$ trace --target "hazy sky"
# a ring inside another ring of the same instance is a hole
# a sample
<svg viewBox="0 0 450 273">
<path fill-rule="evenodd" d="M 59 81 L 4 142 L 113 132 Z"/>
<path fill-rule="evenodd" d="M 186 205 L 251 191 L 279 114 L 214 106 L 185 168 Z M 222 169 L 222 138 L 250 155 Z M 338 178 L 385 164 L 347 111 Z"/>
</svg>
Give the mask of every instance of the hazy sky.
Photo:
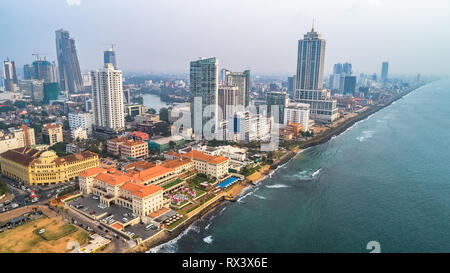
<svg viewBox="0 0 450 273">
<path fill-rule="evenodd" d="M 325 58 L 327 74 L 331 71 L 333 63 L 348 61 L 352 63 L 355 71 L 366 73 L 380 73 L 381 61 L 390 61 L 390 74 L 450 74 L 450 1 L 445 0 L 267 0 L 0 0 L 0 58 L 4 59 L 8 56 L 15 61 L 20 70 L 25 63 L 31 63 L 33 52 L 48 53 L 48 59 L 56 60 L 54 30 L 61 28 L 67 29 L 76 42 L 81 69 L 85 71 L 102 67 L 103 51 L 109 43 L 116 43 L 118 66 L 125 71 L 162 72 L 189 72 L 189 60 L 194 60 L 201 56 L 214 56 L 218 58 L 220 67 L 238 71 L 248 68 L 255 73 L 294 74 L 297 55 L 297 40 L 311 29 L 312 17 L 316 20 L 316 29 L 327 42 Z"/>
</svg>

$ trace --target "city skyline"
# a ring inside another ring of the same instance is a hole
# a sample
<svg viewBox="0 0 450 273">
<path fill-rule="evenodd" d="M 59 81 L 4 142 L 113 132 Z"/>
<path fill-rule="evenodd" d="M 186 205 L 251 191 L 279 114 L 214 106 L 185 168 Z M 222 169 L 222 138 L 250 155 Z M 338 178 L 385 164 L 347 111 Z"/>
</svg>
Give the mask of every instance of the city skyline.
<svg viewBox="0 0 450 273">
<path fill-rule="evenodd" d="M 56 60 L 53 38 L 54 29 L 68 29 L 76 42 L 82 72 L 86 72 L 96 68 L 102 63 L 102 53 L 106 48 L 105 44 L 116 43 L 121 69 L 127 72 L 163 72 L 188 73 L 187 65 L 190 60 L 203 56 L 217 58 L 223 66 L 235 71 L 250 69 L 257 74 L 274 74 L 293 75 L 295 69 L 296 41 L 310 29 L 312 18 L 316 16 L 316 28 L 327 40 L 330 46 L 325 63 L 325 75 L 331 74 L 334 63 L 348 61 L 354 64 L 354 71 L 370 74 L 379 72 L 380 62 L 387 61 L 391 62 L 390 74 L 442 74 L 450 70 L 445 49 L 450 43 L 448 38 L 441 35 L 435 35 L 433 45 L 417 39 L 416 32 L 438 33 L 449 19 L 443 16 L 450 8 L 441 4 L 438 10 L 431 7 L 436 3 L 426 3 L 430 8 L 425 10 L 419 2 L 407 2 L 411 8 L 408 15 L 401 13 L 401 0 L 391 4 L 386 1 L 343 1 L 338 5 L 329 1 L 322 1 L 318 4 L 307 5 L 303 2 L 285 1 L 274 7 L 271 1 L 263 1 L 257 5 L 252 0 L 242 3 L 217 1 L 213 3 L 198 1 L 189 4 L 193 11 L 197 6 L 202 11 L 208 11 L 209 25 L 199 28 L 201 22 L 192 18 L 192 13 L 181 12 L 174 8 L 181 5 L 180 11 L 188 3 L 176 3 L 172 1 L 128 4 L 110 2 L 94 17 L 93 13 L 104 1 L 78 1 L 71 1 L 69 6 L 65 0 L 58 2 L 47 0 L 29 2 L 19 1 L 2 1 L 0 10 L 16 14 L 21 18 L 37 22 L 33 24 L 23 24 L 13 29 L 6 29 L 1 35 L 18 41 L 14 45 L 6 43 L 0 46 L 1 57 L 15 60 L 18 68 L 31 62 L 33 52 L 52 52 L 47 56 L 49 61 Z M 224 17 L 231 15 L 237 17 L 236 22 L 230 22 L 225 31 L 210 31 L 223 23 Z M 120 12 L 122 20 L 115 21 L 105 20 L 107 14 L 115 15 Z M 43 9 L 38 18 L 35 12 L 36 8 L 50 3 L 53 8 Z M 101 33 L 85 24 L 95 25 L 106 30 Z M 436 49 L 444 53 L 440 58 L 433 53 Z M 143 11 L 152 10 L 152 16 L 144 16 Z M 168 18 L 160 17 L 166 12 L 173 14 Z M 384 33 L 379 37 L 374 37 L 373 33 Z M 250 42 L 242 43 L 235 42 L 244 39 Z M 57 14 L 64 14 L 64 21 L 60 18 Z M 173 24 L 181 20 L 187 24 Z M 320 7 L 324 5 L 331 8 L 324 10 Z M 423 20 L 414 20 L 419 14 Z M 2 21 L 9 17 L 1 14 Z M 242 21 L 250 16 L 253 20 Z M 386 40 L 396 41 L 385 44 Z M 223 39 L 232 33 L 231 38 Z M 87 20 L 80 21 L 80 17 Z"/>
</svg>

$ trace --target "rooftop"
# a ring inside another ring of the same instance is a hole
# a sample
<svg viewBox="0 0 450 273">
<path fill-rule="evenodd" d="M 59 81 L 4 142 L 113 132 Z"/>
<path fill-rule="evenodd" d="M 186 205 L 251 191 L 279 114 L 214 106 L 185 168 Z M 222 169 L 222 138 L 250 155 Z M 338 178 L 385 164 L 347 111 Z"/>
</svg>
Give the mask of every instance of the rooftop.
<svg viewBox="0 0 450 273">
<path fill-rule="evenodd" d="M 106 183 L 114 186 L 119 185 L 126 182 L 131 181 L 131 178 L 128 176 L 118 171 L 117 171 L 113 173 L 101 173 L 99 174 L 95 177 L 96 179 Z"/>
<path fill-rule="evenodd" d="M 208 155 L 200 151 L 194 150 L 182 155 L 184 158 L 188 158 L 198 160 L 207 162 L 211 164 L 219 164 L 224 162 L 228 160 L 228 159 L 222 156 L 214 156 Z"/>
<path fill-rule="evenodd" d="M 130 192 L 133 195 L 138 197 L 143 198 L 163 190 L 163 188 L 155 185 L 154 184 L 146 185 L 147 186 L 137 184 L 132 182 L 128 182 L 121 186 L 122 190 L 123 189 Z"/>
<path fill-rule="evenodd" d="M 78 175 L 85 177 L 89 177 L 97 175 L 101 173 L 107 172 L 107 170 L 103 168 L 99 167 L 96 167 L 89 169 L 82 172 Z"/>
</svg>

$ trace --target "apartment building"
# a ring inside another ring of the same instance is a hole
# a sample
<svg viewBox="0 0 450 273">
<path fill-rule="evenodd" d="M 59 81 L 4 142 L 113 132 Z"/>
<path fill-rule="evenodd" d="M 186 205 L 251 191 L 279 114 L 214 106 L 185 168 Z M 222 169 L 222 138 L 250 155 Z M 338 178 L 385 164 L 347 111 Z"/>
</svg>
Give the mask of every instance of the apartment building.
<svg viewBox="0 0 450 273">
<path fill-rule="evenodd" d="M 107 142 L 107 151 L 112 154 L 117 155 L 124 159 L 130 158 L 141 159 L 146 159 L 148 156 L 148 143 L 138 140 L 129 140 L 123 137 L 119 138 L 109 139 Z"/>
<path fill-rule="evenodd" d="M 26 125 L 15 128 L 9 128 L 7 132 L 0 131 L 0 153 L 2 153 L 12 149 L 35 145 L 35 133 L 33 128 L 28 128 Z"/>
<path fill-rule="evenodd" d="M 44 144 L 47 144 L 51 146 L 59 142 L 63 142 L 63 135 L 62 128 L 61 124 L 52 123 L 48 123 L 43 125 L 41 135 L 41 139 Z"/>
</svg>

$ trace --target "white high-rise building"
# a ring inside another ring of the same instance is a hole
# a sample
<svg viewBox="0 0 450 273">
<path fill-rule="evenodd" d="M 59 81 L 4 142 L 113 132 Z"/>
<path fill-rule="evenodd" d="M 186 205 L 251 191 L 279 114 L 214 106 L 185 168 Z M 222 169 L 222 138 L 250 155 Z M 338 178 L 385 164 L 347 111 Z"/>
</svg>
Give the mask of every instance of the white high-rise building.
<svg viewBox="0 0 450 273">
<path fill-rule="evenodd" d="M 286 125 L 291 122 L 301 124 L 302 126 L 302 130 L 304 131 L 308 131 L 309 129 L 310 104 L 300 103 L 291 103 L 285 108 L 284 115 L 284 124 Z"/>
<path fill-rule="evenodd" d="M 94 124 L 97 126 L 114 130 L 121 130 L 125 128 L 124 106 L 124 102 L 122 80 L 122 71 L 114 69 L 113 64 L 107 63 L 103 69 L 91 72 L 94 118 Z"/>
<path fill-rule="evenodd" d="M 81 113 L 69 113 L 68 117 L 70 130 L 73 131 L 79 128 L 81 128 L 86 131 L 87 136 L 92 134 L 93 120 L 93 114 L 91 113 L 85 113 L 79 112 Z"/>
</svg>

